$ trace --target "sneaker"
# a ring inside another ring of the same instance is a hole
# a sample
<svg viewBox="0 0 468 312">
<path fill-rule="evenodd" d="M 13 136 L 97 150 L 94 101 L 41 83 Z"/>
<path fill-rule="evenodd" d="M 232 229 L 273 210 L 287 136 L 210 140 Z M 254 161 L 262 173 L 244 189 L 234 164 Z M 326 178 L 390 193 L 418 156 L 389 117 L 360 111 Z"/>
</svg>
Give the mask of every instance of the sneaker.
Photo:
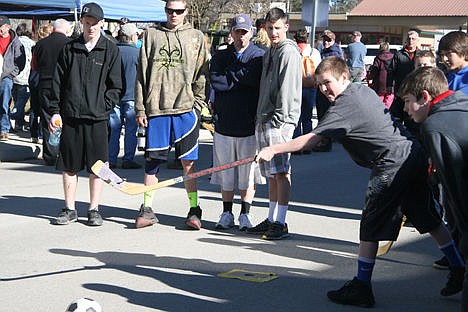
<svg viewBox="0 0 468 312">
<path fill-rule="evenodd" d="M 76 222 L 78 219 L 76 210 L 71 210 L 67 208 L 64 208 L 59 214 L 57 218 L 56 219 L 56 224 L 59 225 L 66 225 L 72 222 Z"/>
<path fill-rule="evenodd" d="M 201 221 L 202 211 L 200 207 L 198 206 L 196 207 L 191 207 L 187 216 L 185 224 L 191 229 L 200 230 L 201 226 Z"/>
<path fill-rule="evenodd" d="M 445 287 L 439 292 L 443 296 L 450 296 L 455 294 L 459 292 L 463 289 L 463 283 L 464 279 L 465 269 L 464 267 L 450 267 L 450 271 L 448 275 L 448 280 Z"/>
<path fill-rule="evenodd" d="M 216 223 L 216 229 L 228 229 L 233 227 L 234 225 L 234 217 L 232 213 L 228 211 L 221 213 L 218 223 Z"/>
<path fill-rule="evenodd" d="M 156 216 L 151 207 L 147 207 L 142 204 L 139 211 L 138 217 L 136 218 L 135 225 L 136 229 L 141 228 L 149 226 L 151 226 L 154 224 L 159 222 L 159 221 Z"/>
<path fill-rule="evenodd" d="M 0 141 L 8 141 L 8 133 L 3 132 L 1 133 L 0 134 Z"/>
<path fill-rule="evenodd" d="M 140 169 L 142 166 L 139 164 L 133 161 L 124 161 L 122 164 L 121 168 L 124 169 Z"/>
<path fill-rule="evenodd" d="M 254 227 L 248 228 L 246 229 L 246 233 L 249 234 L 264 234 L 269 228 L 272 223 L 270 222 L 268 218 L 266 219 Z"/>
<path fill-rule="evenodd" d="M 289 236 L 287 224 L 285 223 L 284 225 L 277 221 L 273 223 L 272 223 L 267 231 L 263 234 L 262 239 L 269 240 L 279 240 L 281 239 Z"/>
<path fill-rule="evenodd" d="M 375 301 L 374 296 L 371 287 L 360 281 L 354 276 L 354 279 L 345 283 L 343 287 L 337 290 L 327 292 L 327 297 L 333 302 L 345 305 L 352 305 L 356 306 L 369 308 L 375 305 Z"/>
<path fill-rule="evenodd" d="M 87 225 L 92 226 L 100 226 L 103 224 L 103 220 L 101 216 L 98 211 L 99 210 L 89 210 L 87 214 L 88 219 L 87 224 Z"/>
<path fill-rule="evenodd" d="M 434 261 L 432 265 L 433 267 L 434 268 L 442 270 L 449 270 L 449 262 L 447 257 L 445 256 L 444 255 L 441 259 Z"/>
<path fill-rule="evenodd" d="M 239 230 L 244 231 L 253 227 L 251 217 L 249 214 L 240 214 L 238 219 L 239 223 Z"/>
</svg>

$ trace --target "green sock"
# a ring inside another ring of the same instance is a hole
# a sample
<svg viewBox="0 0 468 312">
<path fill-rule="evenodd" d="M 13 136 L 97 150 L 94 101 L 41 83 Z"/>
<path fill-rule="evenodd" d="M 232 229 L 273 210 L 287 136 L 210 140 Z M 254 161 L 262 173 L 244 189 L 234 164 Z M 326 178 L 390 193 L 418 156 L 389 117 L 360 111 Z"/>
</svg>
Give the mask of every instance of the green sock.
<svg viewBox="0 0 468 312">
<path fill-rule="evenodd" d="M 193 207 L 197 207 L 198 205 L 198 192 L 196 191 L 194 192 L 187 192 L 191 208 Z"/>
<path fill-rule="evenodd" d="M 144 203 L 143 203 L 145 207 L 152 207 L 154 194 L 155 191 L 149 191 L 144 193 Z"/>
</svg>

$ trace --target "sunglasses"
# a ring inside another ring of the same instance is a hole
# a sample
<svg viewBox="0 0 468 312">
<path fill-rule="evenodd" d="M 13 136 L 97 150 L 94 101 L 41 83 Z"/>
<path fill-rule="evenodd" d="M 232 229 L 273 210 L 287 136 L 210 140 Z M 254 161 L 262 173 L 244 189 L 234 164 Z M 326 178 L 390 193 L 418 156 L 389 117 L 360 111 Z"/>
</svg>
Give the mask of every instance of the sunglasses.
<svg viewBox="0 0 468 312">
<path fill-rule="evenodd" d="M 176 13 L 176 15 L 181 15 L 186 11 L 185 7 L 184 9 L 173 9 L 165 7 L 165 12 L 170 15 L 174 15 L 172 14 Z"/>
</svg>

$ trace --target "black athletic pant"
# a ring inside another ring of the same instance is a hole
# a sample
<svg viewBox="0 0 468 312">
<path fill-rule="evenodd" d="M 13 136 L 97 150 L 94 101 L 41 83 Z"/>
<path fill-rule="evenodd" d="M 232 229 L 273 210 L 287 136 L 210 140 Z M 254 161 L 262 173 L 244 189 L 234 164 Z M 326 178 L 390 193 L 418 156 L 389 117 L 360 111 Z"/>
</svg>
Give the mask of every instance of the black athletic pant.
<svg viewBox="0 0 468 312">
<path fill-rule="evenodd" d="M 59 151 L 59 146 L 51 146 L 48 141 L 50 136 L 49 125 L 52 116 L 48 112 L 46 108 L 47 98 L 48 94 L 50 93 L 50 89 L 44 88 L 39 88 L 39 98 L 41 106 L 41 123 L 43 138 L 43 159 L 46 165 L 55 165 L 56 163 Z"/>
</svg>

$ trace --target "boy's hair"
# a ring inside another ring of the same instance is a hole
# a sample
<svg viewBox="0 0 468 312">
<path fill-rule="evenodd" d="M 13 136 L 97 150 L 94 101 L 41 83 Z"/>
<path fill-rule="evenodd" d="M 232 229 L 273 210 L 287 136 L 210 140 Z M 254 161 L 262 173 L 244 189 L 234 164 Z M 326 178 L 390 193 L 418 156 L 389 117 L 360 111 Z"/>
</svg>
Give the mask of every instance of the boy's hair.
<svg viewBox="0 0 468 312">
<path fill-rule="evenodd" d="M 390 46 L 388 42 L 381 42 L 379 46 L 379 50 L 382 51 L 390 51 Z"/>
<path fill-rule="evenodd" d="M 468 61 L 468 34 L 462 31 L 452 31 L 443 36 L 440 40 L 438 48 L 439 53 L 442 51 L 453 52 L 462 57 L 464 56 L 465 60 Z"/>
<path fill-rule="evenodd" d="M 406 76 L 401 85 L 399 91 L 402 97 L 406 95 L 412 94 L 419 100 L 422 95 L 422 91 L 426 90 L 430 95 L 434 98 L 443 93 L 448 91 L 448 83 L 446 78 L 444 74 L 440 69 L 433 67 L 420 67 L 412 72 Z"/>
<path fill-rule="evenodd" d="M 308 39 L 308 34 L 306 29 L 300 29 L 295 33 L 294 38 L 297 43 L 307 43 Z"/>
<path fill-rule="evenodd" d="M 434 64 L 436 63 L 435 55 L 430 51 L 428 50 L 421 50 L 414 56 L 414 60 L 419 59 L 425 57 L 430 58 L 431 63 Z"/>
<path fill-rule="evenodd" d="M 167 6 L 170 2 L 182 2 L 187 8 L 187 4 L 186 0 L 168 0 L 164 1 L 166 2 L 166 8 Z"/>
<path fill-rule="evenodd" d="M 286 24 L 287 20 L 287 16 L 285 12 L 281 9 L 276 7 L 271 9 L 270 9 L 266 15 L 265 20 L 266 22 L 275 23 L 279 20 L 283 20 Z"/>
<path fill-rule="evenodd" d="M 332 57 L 327 57 L 322 60 L 316 69 L 315 74 L 318 75 L 328 72 L 336 79 L 338 80 L 343 73 L 347 75 L 348 79 L 350 78 L 350 75 L 348 67 L 343 59 L 340 58 L 335 56 L 330 56 Z"/>
</svg>

